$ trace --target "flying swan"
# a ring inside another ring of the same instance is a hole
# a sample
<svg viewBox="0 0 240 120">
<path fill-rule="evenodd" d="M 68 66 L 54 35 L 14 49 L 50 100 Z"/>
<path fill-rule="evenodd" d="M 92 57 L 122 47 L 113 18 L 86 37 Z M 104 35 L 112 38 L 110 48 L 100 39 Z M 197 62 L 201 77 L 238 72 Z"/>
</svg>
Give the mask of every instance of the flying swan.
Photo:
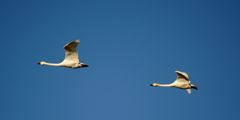
<svg viewBox="0 0 240 120">
<path fill-rule="evenodd" d="M 169 84 L 162 84 L 154 83 L 150 84 L 151 86 L 158 87 L 173 87 L 177 88 L 184 89 L 189 93 L 187 94 L 191 94 L 191 89 L 195 89 L 196 90 L 198 89 L 197 86 L 190 83 L 189 77 L 187 73 L 179 71 L 175 71 L 177 74 L 177 78 L 173 83 Z"/>
<path fill-rule="evenodd" d="M 77 47 L 80 43 L 80 40 L 75 40 L 69 43 L 64 46 L 65 54 L 65 58 L 62 62 L 58 63 L 50 63 L 43 61 L 39 62 L 38 64 L 42 65 L 51 66 L 65 67 L 68 68 L 79 68 L 88 67 L 88 65 L 84 63 L 81 63 L 81 62 L 78 57 Z"/>
</svg>

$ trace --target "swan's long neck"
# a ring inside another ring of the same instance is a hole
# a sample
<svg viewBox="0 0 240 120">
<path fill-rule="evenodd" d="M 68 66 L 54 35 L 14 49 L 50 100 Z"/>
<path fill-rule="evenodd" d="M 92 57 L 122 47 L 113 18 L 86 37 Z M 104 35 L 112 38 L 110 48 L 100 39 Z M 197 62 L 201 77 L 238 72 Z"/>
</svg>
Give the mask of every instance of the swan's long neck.
<svg viewBox="0 0 240 120">
<path fill-rule="evenodd" d="M 156 84 L 156 86 L 163 87 L 172 87 L 172 84 Z"/>
<path fill-rule="evenodd" d="M 43 65 L 52 66 L 62 66 L 62 64 L 60 63 L 50 63 L 44 62 Z"/>
</svg>

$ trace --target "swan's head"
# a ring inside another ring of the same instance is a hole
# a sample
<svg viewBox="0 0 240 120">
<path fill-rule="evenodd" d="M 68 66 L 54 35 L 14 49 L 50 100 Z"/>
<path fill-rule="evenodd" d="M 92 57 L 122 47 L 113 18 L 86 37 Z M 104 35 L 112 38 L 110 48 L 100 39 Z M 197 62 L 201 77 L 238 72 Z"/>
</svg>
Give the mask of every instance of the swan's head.
<svg viewBox="0 0 240 120">
<path fill-rule="evenodd" d="M 42 61 L 37 63 L 40 65 L 45 65 L 46 62 L 44 61 Z"/>
<path fill-rule="evenodd" d="M 157 87 L 158 85 L 158 83 L 154 83 L 150 84 L 150 86 Z"/>
</svg>

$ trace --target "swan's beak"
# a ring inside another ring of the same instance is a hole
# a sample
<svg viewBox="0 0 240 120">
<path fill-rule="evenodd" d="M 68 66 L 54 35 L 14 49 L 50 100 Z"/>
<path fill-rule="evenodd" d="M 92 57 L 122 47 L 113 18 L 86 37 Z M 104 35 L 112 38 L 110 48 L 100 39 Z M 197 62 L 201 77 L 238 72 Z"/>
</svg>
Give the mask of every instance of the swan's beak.
<svg viewBox="0 0 240 120">
<path fill-rule="evenodd" d="M 37 64 L 41 65 L 39 61 Z"/>
<path fill-rule="evenodd" d="M 155 86 L 152 84 L 150 84 L 150 86 Z"/>
</svg>

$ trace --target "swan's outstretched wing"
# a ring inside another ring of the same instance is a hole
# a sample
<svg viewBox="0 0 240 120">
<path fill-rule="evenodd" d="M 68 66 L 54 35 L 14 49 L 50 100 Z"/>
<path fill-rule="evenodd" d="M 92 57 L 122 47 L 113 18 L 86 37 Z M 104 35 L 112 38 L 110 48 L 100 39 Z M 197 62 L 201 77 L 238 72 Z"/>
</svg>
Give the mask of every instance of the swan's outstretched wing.
<svg viewBox="0 0 240 120">
<path fill-rule="evenodd" d="M 187 73 L 179 71 L 175 71 L 177 74 L 177 79 L 183 79 L 189 81 L 189 77 Z"/>
<path fill-rule="evenodd" d="M 174 82 L 174 84 L 178 84 L 177 85 L 182 87 L 185 86 L 185 87 L 189 85 L 190 82 L 189 79 L 188 75 L 185 73 L 180 71 L 176 71 L 177 75 L 177 78 Z"/>
<path fill-rule="evenodd" d="M 187 93 L 190 94 L 191 94 L 191 89 L 186 89 Z"/>
<path fill-rule="evenodd" d="M 75 40 L 69 43 L 64 46 L 65 54 L 65 58 L 63 62 L 70 62 L 79 63 L 78 52 L 77 51 L 77 47 L 80 43 L 80 40 Z"/>
</svg>

